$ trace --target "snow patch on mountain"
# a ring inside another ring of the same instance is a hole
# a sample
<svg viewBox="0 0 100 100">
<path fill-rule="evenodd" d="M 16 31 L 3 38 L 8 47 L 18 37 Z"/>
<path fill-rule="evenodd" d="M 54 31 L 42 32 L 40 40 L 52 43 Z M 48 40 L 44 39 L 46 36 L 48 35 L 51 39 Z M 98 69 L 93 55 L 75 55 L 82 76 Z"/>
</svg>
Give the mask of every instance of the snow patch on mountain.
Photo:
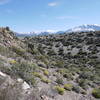
<svg viewBox="0 0 100 100">
<path fill-rule="evenodd" d="M 84 25 L 78 26 L 71 29 L 69 29 L 65 32 L 81 32 L 94 31 L 100 31 L 100 25 L 94 24 L 91 25 L 85 24 Z"/>
<path fill-rule="evenodd" d="M 79 26 L 69 29 L 66 31 L 58 31 L 58 32 L 55 30 L 49 30 L 43 31 L 45 30 L 41 31 L 30 32 L 24 33 L 16 33 L 16 36 L 23 37 L 28 36 L 32 37 L 30 36 L 38 36 L 39 35 L 40 36 L 52 34 L 61 34 L 73 32 L 83 32 L 96 31 L 100 31 L 100 25 L 96 24 L 86 24 Z"/>
</svg>

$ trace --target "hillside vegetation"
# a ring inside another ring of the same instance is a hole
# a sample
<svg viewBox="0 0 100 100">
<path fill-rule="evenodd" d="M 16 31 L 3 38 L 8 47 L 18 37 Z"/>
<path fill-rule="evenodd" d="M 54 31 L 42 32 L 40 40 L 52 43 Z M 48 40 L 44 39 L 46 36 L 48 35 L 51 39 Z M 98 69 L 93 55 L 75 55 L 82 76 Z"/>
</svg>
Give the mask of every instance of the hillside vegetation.
<svg viewBox="0 0 100 100">
<path fill-rule="evenodd" d="M 80 32 L 65 34 L 53 35 L 41 36 L 31 37 L 27 37 L 23 39 L 20 39 L 15 36 L 13 31 L 10 30 L 9 27 L 5 27 L 7 28 L 0 28 L 0 100 L 96 100 L 100 99 L 100 32 Z"/>
</svg>

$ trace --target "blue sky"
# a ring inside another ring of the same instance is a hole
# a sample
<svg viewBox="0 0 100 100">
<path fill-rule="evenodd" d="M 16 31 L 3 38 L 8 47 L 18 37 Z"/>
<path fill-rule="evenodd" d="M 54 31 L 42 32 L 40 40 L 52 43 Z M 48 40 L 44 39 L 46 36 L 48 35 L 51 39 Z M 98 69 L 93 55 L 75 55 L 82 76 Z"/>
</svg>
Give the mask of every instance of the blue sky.
<svg viewBox="0 0 100 100">
<path fill-rule="evenodd" d="M 55 31 L 66 30 L 69 28 L 80 25 L 85 24 L 100 24 L 100 0 L 0 0 L 0 26 L 8 26 L 13 30 L 17 32 L 22 32 L 39 31 L 43 31 L 48 30 L 52 31 L 53 30 Z"/>
</svg>

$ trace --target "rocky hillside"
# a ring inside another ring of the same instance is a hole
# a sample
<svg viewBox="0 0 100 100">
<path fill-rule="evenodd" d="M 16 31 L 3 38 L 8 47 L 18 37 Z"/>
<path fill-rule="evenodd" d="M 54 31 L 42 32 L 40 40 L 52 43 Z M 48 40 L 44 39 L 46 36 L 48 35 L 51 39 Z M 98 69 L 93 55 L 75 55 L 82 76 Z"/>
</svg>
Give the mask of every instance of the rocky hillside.
<svg viewBox="0 0 100 100">
<path fill-rule="evenodd" d="M 0 100 L 98 100 L 100 97 L 100 32 L 82 32 L 66 34 L 58 35 L 39 36 L 21 39 L 18 39 L 11 30 L 7 27 L 5 28 L 0 28 L 0 82 Z"/>
</svg>

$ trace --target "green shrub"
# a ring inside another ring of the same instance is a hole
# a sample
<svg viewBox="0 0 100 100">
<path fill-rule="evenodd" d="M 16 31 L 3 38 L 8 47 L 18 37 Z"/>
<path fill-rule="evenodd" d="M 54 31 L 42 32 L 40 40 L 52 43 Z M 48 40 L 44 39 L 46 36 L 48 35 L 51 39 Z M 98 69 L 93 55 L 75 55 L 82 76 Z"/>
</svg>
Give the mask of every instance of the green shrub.
<svg viewBox="0 0 100 100">
<path fill-rule="evenodd" d="M 76 92 L 76 93 L 80 93 L 81 92 L 81 88 L 78 86 L 73 86 L 72 90 Z"/>
<path fill-rule="evenodd" d="M 90 71 L 86 71 L 88 70 L 84 71 L 80 74 L 80 76 L 78 77 L 85 79 L 92 80 L 93 78 L 93 73 Z"/>
<path fill-rule="evenodd" d="M 47 79 L 43 77 L 42 76 L 41 81 L 45 82 L 43 83 L 47 83 L 47 84 L 51 82 L 52 81 Z"/>
<path fill-rule="evenodd" d="M 41 79 L 42 77 L 42 75 L 38 72 L 33 72 L 33 75 Z"/>
<path fill-rule="evenodd" d="M 32 86 L 36 86 L 36 81 L 34 77 L 30 77 L 27 81 L 28 82 L 29 81 L 30 82 Z"/>
<path fill-rule="evenodd" d="M 81 94 L 86 95 L 87 93 L 84 89 L 83 91 L 82 89 Z"/>
<path fill-rule="evenodd" d="M 35 58 L 38 60 L 42 60 L 40 61 L 44 62 L 47 66 L 49 62 L 45 55 L 39 55 Z"/>
<path fill-rule="evenodd" d="M 100 98 L 100 88 L 95 88 L 97 89 L 93 89 L 92 94 L 95 98 Z"/>
<path fill-rule="evenodd" d="M 12 47 L 12 51 L 13 51 L 17 54 L 21 56 L 25 56 L 25 50 L 19 47 L 13 46 Z"/>
<path fill-rule="evenodd" d="M 39 54 L 39 51 L 35 48 L 36 49 L 32 49 L 30 52 L 33 54 Z"/>
<path fill-rule="evenodd" d="M 73 87 L 73 85 L 71 84 L 65 84 L 64 87 L 65 89 L 71 91 Z"/>
<path fill-rule="evenodd" d="M 60 69 L 56 72 L 58 72 L 63 75 L 64 74 L 65 74 L 66 69 Z"/>
<path fill-rule="evenodd" d="M 73 77 L 71 73 L 64 73 L 63 77 L 67 78 L 69 80 L 73 80 Z"/>
<path fill-rule="evenodd" d="M 8 51 L 10 54 L 9 48 L 8 48 L 4 46 L 0 45 L 0 54 L 1 54 L 5 56 L 9 55 L 8 54 Z"/>
<path fill-rule="evenodd" d="M 47 54 L 51 56 L 56 55 L 56 52 L 52 49 L 50 49 Z"/>
<path fill-rule="evenodd" d="M 49 76 L 49 71 L 48 70 L 44 70 L 44 73 L 43 71 L 44 75 Z"/>
<path fill-rule="evenodd" d="M 63 68 L 64 66 L 64 61 L 60 60 L 56 62 L 55 66 L 60 67 L 58 68 Z"/>
<path fill-rule="evenodd" d="M 57 78 L 56 81 L 58 84 L 63 84 L 63 79 L 61 78 Z"/>
<path fill-rule="evenodd" d="M 30 84 L 32 84 L 31 81 L 32 83 L 31 78 L 33 81 L 33 77 L 34 78 L 32 74 L 34 70 L 35 71 L 37 67 L 35 64 L 29 64 L 28 62 L 24 62 L 18 63 L 18 61 L 15 65 L 14 63 L 12 67 L 11 66 L 11 70 L 10 75 L 11 73 L 14 78 L 14 76 L 17 77 L 17 76 L 20 77 Z"/>
<path fill-rule="evenodd" d="M 17 63 L 16 60 L 10 60 L 9 63 L 12 64 L 16 64 Z"/>
<path fill-rule="evenodd" d="M 60 95 L 63 95 L 65 91 L 65 89 L 59 86 L 56 86 L 55 88 Z"/>
<path fill-rule="evenodd" d="M 47 83 L 47 84 L 51 82 L 52 81 L 45 78 L 38 72 L 33 72 L 33 75 L 41 79 L 42 82 Z"/>
<path fill-rule="evenodd" d="M 85 79 L 81 79 L 80 81 L 79 79 L 79 86 L 86 90 L 87 88 L 88 90 L 88 85 L 89 81 Z"/>
<path fill-rule="evenodd" d="M 65 71 L 62 69 L 61 68 L 58 72 L 61 74 L 64 74 Z"/>
</svg>

